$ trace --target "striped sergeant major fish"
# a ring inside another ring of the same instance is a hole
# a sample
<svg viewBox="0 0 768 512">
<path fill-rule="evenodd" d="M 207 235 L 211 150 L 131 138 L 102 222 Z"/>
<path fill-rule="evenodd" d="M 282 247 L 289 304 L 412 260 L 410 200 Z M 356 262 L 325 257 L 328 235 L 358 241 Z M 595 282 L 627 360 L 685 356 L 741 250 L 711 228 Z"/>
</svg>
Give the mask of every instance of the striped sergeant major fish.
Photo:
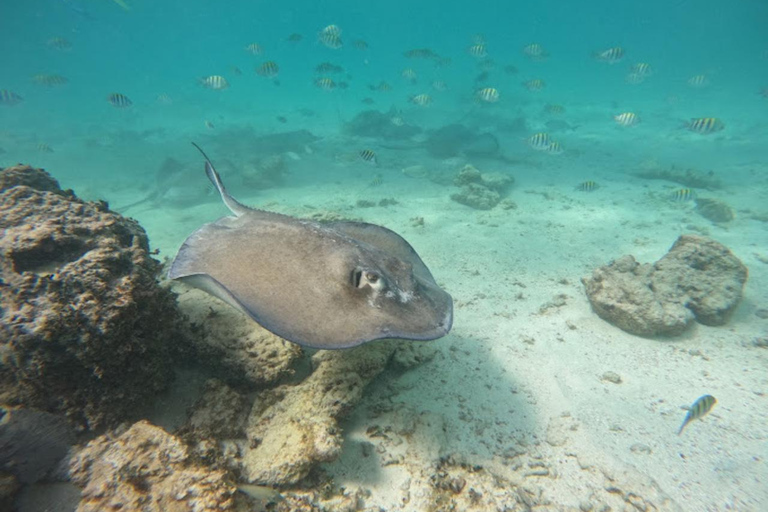
<svg viewBox="0 0 768 512">
<path fill-rule="evenodd" d="M 701 418 L 707 414 L 717 402 L 715 398 L 711 395 L 704 395 L 696 400 L 689 409 L 683 422 L 677 434 L 680 435 L 689 422 Z"/>
<path fill-rule="evenodd" d="M 723 130 L 725 127 L 724 123 L 718 118 L 710 117 L 704 117 L 700 118 L 693 118 L 688 121 L 685 127 L 690 131 L 701 134 L 708 134 L 717 132 Z"/>
<path fill-rule="evenodd" d="M 678 202 L 685 202 L 693 199 L 696 195 L 694 191 L 688 188 L 684 188 L 676 190 L 672 193 L 671 197 L 673 201 Z"/>
<path fill-rule="evenodd" d="M 360 154 L 361 159 L 374 165 L 378 165 L 377 157 L 374 151 L 369 149 L 365 149 L 359 152 L 359 156 Z"/>
<path fill-rule="evenodd" d="M 126 108 L 132 106 L 132 101 L 128 97 L 123 94 L 119 93 L 111 93 L 107 98 L 107 100 L 113 107 L 118 108 Z"/>
<path fill-rule="evenodd" d="M 584 192 L 592 192 L 596 190 L 599 186 L 595 181 L 589 180 L 583 182 L 576 186 L 576 190 Z"/>
</svg>

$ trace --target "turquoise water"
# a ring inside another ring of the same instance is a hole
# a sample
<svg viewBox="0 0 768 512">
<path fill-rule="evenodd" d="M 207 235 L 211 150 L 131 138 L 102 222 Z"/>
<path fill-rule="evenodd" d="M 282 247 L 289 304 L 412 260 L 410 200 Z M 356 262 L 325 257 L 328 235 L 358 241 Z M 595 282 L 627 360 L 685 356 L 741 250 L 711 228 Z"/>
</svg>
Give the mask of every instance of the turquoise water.
<svg viewBox="0 0 768 512">
<path fill-rule="evenodd" d="M 454 394 L 477 404 L 470 414 L 504 448 L 514 434 L 541 433 L 554 418 L 573 418 L 593 444 L 574 439 L 573 452 L 615 461 L 646 479 L 657 479 L 662 502 L 687 510 L 767 510 L 766 351 L 749 343 L 765 334 L 768 280 L 765 216 L 768 212 L 768 5 L 763 0 L 539 1 L 444 2 L 125 0 L 128 10 L 112 0 L 35 0 L 3 4 L 0 25 L 3 35 L 0 89 L 20 95 L 21 102 L 0 105 L 0 168 L 20 162 L 43 168 L 83 198 L 108 200 L 113 207 L 139 220 L 162 256 L 172 256 L 189 233 L 226 212 L 202 172 L 202 159 L 189 142 L 198 142 L 212 158 L 233 194 L 244 202 L 299 216 L 328 210 L 390 227 L 408 239 L 457 303 L 455 324 L 436 362 L 392 385 L 407 408 L 439 415 L 446 424 L 446 444 L 479 464 L 496 459 L 498 450 L 454 417 Z M 627 253 L 646 263 L 662 257 L 680 233 L 706 233 L 729 247 L 750 269 L 744 302 L 724 328 L 702 327 L 675 341 L 637 339 L 605 324 L 591 312 L 578 280 L 596 267 Z M 513 176 L 516 184 L 506 196 L 517 208 L 476 211 L 450 200 L 452 178 L 464 164 Z M 737 211 L 733 222 L 714 225 L 697 214 L 691 202 L 672 200 L 681 183 L 637 178 L 636 171 L 669 170 L 672 166 L 714 176 L 724 184 L 719 190 L 691 187 L 693 196 L 723 200 Z M 494 136 L 499 152 L 435 156 L 424 149 L 431 131 L 455 123 Z M 341 481 L 379 485 L 371 501 L 390 508 L 400 499 L 385 490 L 403 483 L 382 469 L 360 466 L 347 451 L 330 471 Z M 344 127 L 361 112 L 373 109 L 423 131 L 405 141 L 352 133 Z M 686 428 L 684 442 L 674 436 L 685 412 L 678 408 L 709 392 L 719 399 L 713 415 Z M 520 421 L 490 384 L 508 378 L 525 390 L 530 417 Z M 287 169 L 284 180 L 267 188 L 254 184 L 248 173 L 276 155 Z M 310 131 L 314 139 L 296 141 L 284 135 L 280 149 L 256 148 L 258 137 L 300 130 Z M 525 140 L 543 131 L 563 145 L 562 155 L 534 150 Z M 725 129 L 703 135 L 684 128 L 691 118 L 718 118 Z M 618 370 L 626 381 L 620 396 L 593 379 L 607 370 Z M 343 47 L 332 50 L 318 39 L 329 24 L 340 26 Z M 356 208 L 357 199 L 397 198 L 395 208 Z M 365 432 L 367 402 L 346 427 L 351 436 Z M 538 309 L 558 293 L 568 294 L 567 305 L 543 316 Z M 626 53 L 619 63 L 602 62 L 592 55 L 619 46 Z M 204 88 L 200 78 L 220 74 L 230 83 L 224 91 Z M 451 62 L 405 57 L 404 52 L 425 47 Z M 584 500 L 558 487 L 555 511 Z M 654 455 L 641 460 L 627 448 L 635 441 L 652 445 Z M 261 76 L 254 70 L 269 60 L 281 68 L 275 80 Z M 498 90 L 498 102 L 479 102 L 476 91 L 489 86 Z M 635 126 L 618 126 L 613 117 L 630 111 L 641 120 Z M 317 74 L 314 68 L 325 61 L 344 67 L 341 74 Z M 633 438 L 613 438 L 613 411 Z M 118 109 L 107 100 L 112 92 L 127 96 L 132 105 Z M 641 62 L 651 67 L 638 84 L 627 77 Z M 536 42 L 549 56 L 532 60 L 523 49 Z M 66 84 L 47 85 L 35 75 L 61 75 Z M 470 54 L 474 44 L 483 44 L 491 64 Z M 315 84 L 318 77 L 331 77 L 338 86 L 328 91 Z M 375 150 L 378 167 L 359 158 L 363 149 Z M 180 171 L 163 175 L 166 158 L 176 159 Z M 531 91 L 522 84 L 538 78 L 546 83 L 541 91 Z M 592 193 L 574 188 L 589 179 L 600 186 Z M 419 93 L 432 97 L 427 107 L 411 101 Z M 408 67 L 418 75 L 414 84 L 401 76 Z M 253 42 L 264 48 L 259 56 L 245 50 Z M 681 461 L 682 452 L 698 455 L 696 462 Z M 391 91 L 370 90 L 384 80 Z M 545 110 L 548 104 L 563 107 L 560 114 Z"/>
</svg>

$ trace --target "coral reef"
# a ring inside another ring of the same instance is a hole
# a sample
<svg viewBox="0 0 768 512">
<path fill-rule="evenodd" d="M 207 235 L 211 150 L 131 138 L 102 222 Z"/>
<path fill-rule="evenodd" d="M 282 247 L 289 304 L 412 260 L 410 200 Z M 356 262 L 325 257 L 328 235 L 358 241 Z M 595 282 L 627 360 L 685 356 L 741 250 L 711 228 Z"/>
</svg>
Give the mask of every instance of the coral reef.
<svg viewBox="0 0 768 512">
<path fill-rule="evenodd" d="M 251 412 L 246 429 L 249 445 L 239 462 L 244 477 L 247 481 L 264 485 L 283 485 L 294 484 L 306 476 L 315 464 L 333 460 L 340 454 L 342 442 L 341 433 L 337 423 L 338 418 L 350 410 L 361 398 L 365 385 L 383 371 L 400 342 L 379 342 L 344 351 L 320 351 L 312 357 L 313 372 L 299 384 L 282 386 L 262 393 L 258 396 Z"/>
<path fill-rule="evenodd" d="M 179 292 L 178 302 L 179 308 L 187 317 L 192 326 L 191 341 L 197 355 L 196 360 L 204 362 L 224 380 L 233 381 L 245 381 L 253 385 L 264 386 L 275 383 L 279 379 L 292 373 L 292 367 L 296 360 L 302 356 L 302 350 L 298 345 L 288 342 L 266 330 L 240 312 L 202 291 L 174 283 L 173 289 Z"/>
<path fill-rule="evenodd" d="M 183 337 L 183 328 L 173 294 L 155 282 L 161 265 L 151 258 L 146 234 L 136 222 L 111 212 L 105 203 L 87 203 L 66 192 L 44 171 L 25 166 L 18 166 L 0 171 L 0 181 L 9 187 L 0 190 L 0 313 L 2 320 L 0 327 L 0 402 L 31 407 L 50 412 L 63 412 L 80 428 L 94 428 L 113 423 L 164 388 L 172 376 L 170 369 L 172 347 Z M 28 184 L 41 184 L 41 191 Z"/>
<path fill-rule="evenodd" d="M 216 379 L 211 379 L 206 382 L 204 393 L 193 407 L 188 420 L 182 431 L 191 431 L 196 439 L 205 438 L 228 439 L 244 437 L 244 429 L 248 413 L 248 405 L 246 397 Z"/>
<path fill-rule="evenodd" d="M 722 201 L 710 198 L 696 198 L 695 201 L 696 204 L 695 211 L 712 222 L 715 223 L 723 223 L 728 222 L 734 219 L 734 213 L 732 208 Z"/>
<path fill-rule="evenodd" d="M 597 269 L 590 276 L 582 278 L 587 295 L 594 310 L 601 318 L 632 334 L 649 336 L 681 334 L 695 320 L 703 324 L 715 326 L 724 324 L 739 303 L 747 277 L 747 268 L 724 246 L 713 240 L 701 236 L 683 235 L 675 243 L 667 254 L 654 264 L 639 264 L 629 255 Z"/>
<path fill-rule="evenodd" d="M 387 113 L 383 113 L 376 110 L 366 110 L 359 113 L 350 121 L 345 124 L 344 131 L 351 135 L 365 137 L 374 137 L 389 140 L 400 140 L 407 139 L 421 132 L 421 128 L 404 123 L 399 123 L 393 122 L 397 115 L 395 111 L 391 110 Z"/>
<path fill-rule="evenodd" d="M 8 471 L 22 484 L 34 483 L 43 479 L 67 453 L 75 441 L 74 433 L 68 423 L 62 417 L 45 412 L 22 408 L 0 407 L 0 471 Z"/>
<path fill-rule="evenodd" d="M 120 435 L 104 435 L 92 441 L 70 460 L 70 475 L 73 481 L 82 488 L 82 496 L 77 512 L 98 512 L 106 510 L 153 512 L 221 512 L 235 509 L 235 487 L 227 480 L 225 472 L 197 465 L 193 460 L 186 445 L 160 428 L 141 420 Z"/>
<path fill-rule="evenodd" d="M 460 192 L 450 195 L 452 200 L 476 209 L 487 210 L 491 209 L 501 201 L 502 195 L 506 193 L 510 186 L 515 182 L 511 176 L 501 173 L 482 173 L 472 165 L 465 165 L 454 179 L 454 185 L 461 187 Z"/>
</svg>

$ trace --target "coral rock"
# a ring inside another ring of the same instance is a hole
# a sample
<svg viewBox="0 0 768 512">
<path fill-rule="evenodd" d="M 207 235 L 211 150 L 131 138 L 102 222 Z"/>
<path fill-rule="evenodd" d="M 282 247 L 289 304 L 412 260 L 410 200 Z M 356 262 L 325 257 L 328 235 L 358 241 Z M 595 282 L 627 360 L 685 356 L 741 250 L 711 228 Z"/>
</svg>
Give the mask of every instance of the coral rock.
<svg viewBox="0 0 768 512">
<path fill-rule="evenodd" d="M 11 404 L 22 404 L 51 412 L 64 412 L 79 426 L 92 428 L 115 421 L 166 386 L 172 376 L 170 369 L 171 349 L 181 336 L 181 319 L 172 293 L 160 287 L 155 280 L 161 265 L 150 257 L 147 236 L 136 222 L 109 211 L 105 203 L 87 203 L 54 188 L 56 182 L 44 171 L 23 166 L 0 171 L 0 182 L 13 186 L 0 191 L 0 352 L 4 364 L 0 365 L 0 401 Z M 44 190 L 31 188 L 38 183 Z"/>
<path fill-rule="evenodd" d="M 361 398 L 364 386 L 383 370 L 396 348 L 398 342 L 379 342 L 343 351 L 320 351 L 312 357 L 314 372 L 298 385 L 280 387 L 260 395 L 250 415 L 247 433 L 251 446 L 246 452 L 241 462 L 244 477 L 250 482 L 266 485 L 283 485 L 296 483 L 307 475 L 315 464 L 333 460 L 340 454 L 342 441 L 337 419 L 351 409 Z"/>
<path fill-rule="evenodd" d="M 668 253 L 655 264 L 638 264 L 632 256 L 626 256 L 606 266 L 596 269 L 591 276 L 581 278 L 594 311 L 603 319 L 630 333 L 647 336 L 680 334 L 695 320 L 706 325 L 723 325 L 740 301 L 747 276 L 747 269 L 727 248 L 715 241 L 704 237 L 683 234 L 675 243 Z"/>
<path fill-rule="evenodd" d="M 188 452 L 188 447 L 177 438 L 144 420 L 135 424 L 120 436 L 104 435 L 92 441 L 70 460 L 70 475 L 73 482 L 82 488 L 82 497 L 76 512 L 99 512 L 109 510 L 118 510 L 125 512 L 216 512 L 234 510 L 234 495 L 236 488 L 227 481 L 225 472 L 195 465 Z"/>
<path fill-rule="evenodd" d="M 710 198 L 698 198 L 694 200 L 696 204 L 695 211 L 712 222 L 715 223 L 724 223 L 733 220 L 735 216 L 732 208 L 725 203 L 719 200 Z"/>
</svg>

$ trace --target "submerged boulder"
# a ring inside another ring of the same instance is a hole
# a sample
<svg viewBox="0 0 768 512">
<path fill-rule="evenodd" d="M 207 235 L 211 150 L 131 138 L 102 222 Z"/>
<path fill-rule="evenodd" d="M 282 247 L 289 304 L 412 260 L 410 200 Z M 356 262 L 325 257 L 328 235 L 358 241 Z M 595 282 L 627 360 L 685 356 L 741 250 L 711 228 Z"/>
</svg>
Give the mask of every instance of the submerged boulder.
<svg viewBox="0 0 768 512">
<path fill-rule="evenodd" d="M 723 245 L 709 238 L 683 234 L 675 243 L 667 254 L 654 264 L 640 264 L 631 256 L 625 256 L 594 271 L 591 276 L 581 278 L 592 308 L 603 319 L 630 333 L 644 336 L 677 335 L 686 330 L 694 320 L 705 325 L 716 326 L 725 324 L 741 300 L 748 273 L 747 268 Z"/>
<path fill-rule="evenodd" d="M 96 428 L 121 420 L 139 404 L 152 397 L 171 380 L 171 349 L 182 337 L 181 318 L 172 293 L 157 284 L 160 262 L 151 257 L 146 233 L 135 221 L 110 211 L 106 203 L 85 202 L 60 189 L 57 182 L 44 171 L 26 166 L 17 166 L 0 172 L 0 294 L 0 402 L 31 407 L 50 412 L 66 414 L 79 428 Z"/>
</svg>

